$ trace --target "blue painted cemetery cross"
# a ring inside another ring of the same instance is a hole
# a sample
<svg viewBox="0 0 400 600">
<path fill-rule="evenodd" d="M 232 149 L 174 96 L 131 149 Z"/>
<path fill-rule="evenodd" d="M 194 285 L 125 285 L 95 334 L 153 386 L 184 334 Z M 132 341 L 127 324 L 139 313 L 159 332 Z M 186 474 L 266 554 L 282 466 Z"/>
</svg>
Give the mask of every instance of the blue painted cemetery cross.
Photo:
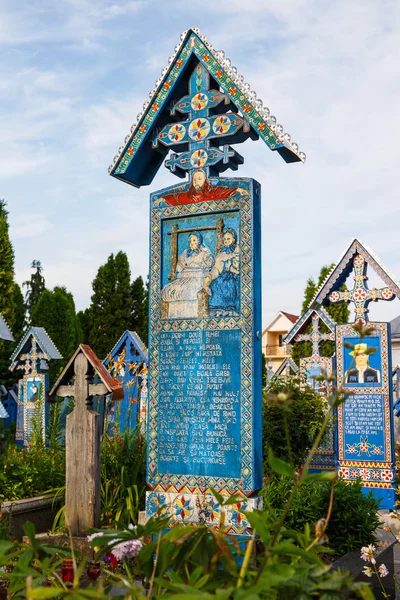
<svg viewBox="0 0 400 600">
<path fill-rule="evenodd" d="M 49 370 L 47 361 L 63 359 L 61 355 L 45 330 L 40 327 L 29 327 L 18 344 L 11 358 L 11 364 L 9 368 L 11 371 L 18 370 L 24 371 L 24 376 L 18 381 L 18 401 L 17 410 L 16 443 L 22 445 L 27 445 L 31 442 L 32 428 L 32 421 L 35 416 L 40 416 L 43 440 L 45 440 L 49 413 L 49 407 L 46 401 L 46 392 L 49 388 L 49 378 L 45 371 Z"/>
<path fill-rule="evenodd" d="M 332 303 L 345 302 L 354 304 L 355 321 L 359 320 L 368 321 L 368 306 L 371 301 L 376 301 L 381 300 L 390 301 L 394 299 L 395 294 L 390 287 L 386 287 L 379 289 L 369 289 L 367 285 L 367 270 L 368 264 L 364 258 L 359 254 L 354 257 L 353 263 L 354 271 L 354 285 L 352 290 L 335 291 L 330 294 L 329 299 Z"/>
<path fill-rule="evenodd" d="M 261 486 L 261 246 L 260 185 L 250 178 L 219 178 L 226 169 L 236 170 L 244 159 L 229 145 L 260 138 L 288 162 L 304 161 L 305 157 L 232 65 L 222 52 L 216 51 L 196 29 L 184 33 L 153 91 L 110 168 L 111 176 L 137 187 L 150 184 L 164 160 L 167 169 L 187 182 L 151 194 L 151 211 L 149 364 L 148 447 L 146 515 L 169 515 L 173 521 L 215 523 L 219 521 L 220 507 L 210 492 L 211 487 L 226 496 L 239 492 L 242 502 L 229 508 L 225 523 L 232 534 L 251 535 L 249 524 L 238 509 L 251 510 L 261 504 L 256 494 Z"/>
<path fill-rule="evenodd" d="M 321 333 L 319 326 L 320 320 L 318 313 L 314 313 L 312 317 L 312 332 L 304 334 L 297 334 L 294 341 L 298 342 L 301 341 L 312 341 L 312 355 L 320 356 L 320 342 L 329 340 L 333 341 L 335 340 L 335 336 L 333 332 L 325 333 Z"/>
<path fill-rule="evenodd" d="M 392 300 L 396 297 L 400 298 L 400 288 L 380 263 L 363 245 L 359 240 L 355 239 L 319 289 L 313 301 L 317 304 L 326 303 L 328 299 L 334 303 L 339 302 L 354 303 L 355 323 L 368 324 L 370 335 L 362 337 L 352 323 L 335 326 L 337 385 L 345 389 L 349 397 L 337 410 L 338 467 L 340 476 L 349 482 L 362 478 L 364 493 L 372 492 L 381 502 L 381 508 L 393 508 L 395 498 L 394 442 L 392 399 L 392 379 L 389 323 L 369 322 L 368 307 L 371 301 Z M 369 265 L 387 286 L 380 289 L 367 289 L 367 269 Z M 354 270 L 354 285 L 352 290 L 339 290 Z"/>
</svg>

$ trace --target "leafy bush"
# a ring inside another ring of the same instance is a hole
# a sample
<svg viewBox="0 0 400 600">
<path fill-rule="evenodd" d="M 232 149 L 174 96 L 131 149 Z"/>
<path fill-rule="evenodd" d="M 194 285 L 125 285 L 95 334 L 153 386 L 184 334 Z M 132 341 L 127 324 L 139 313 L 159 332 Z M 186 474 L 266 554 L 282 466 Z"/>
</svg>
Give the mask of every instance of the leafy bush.
<svg viewBox="0 0 400 600">
<path fill-rule="evenodd" d="M 326 533 L 330 547 L 337 556 L 354 551 L 375 541 L 374 533 L 380 522 L 377 514 L 379 503 L 370 492 L 367 497 L 362 491 L 362 484 L 359 480 L 353 484 L 349 485 L 339 478 L 334 486 L 334 490 L 332 511 Z M 305 525 L 309 524 L 312 530 L 319 519 L 326 517 L 330 501 L 331 485 L 330 481 L 308 481 L 299 486 L 285 520 L 285 524 L 287 528 L 303 532 Z M 284 477 L 271 481 L 262 491 L 265 502 L 265 510 L 272 508 L 280 512 L 288 500 L 293 488 L 293 483 L 290 479 Z"/>
<path fill-rule="evenodd" d="M 63 449 L 48 449 L 43 446 L 26 448 L 20 448 L 12 444 L 6 444 L 4 453 L 0 458 L 0 500 L 16 500 L 41 494 L 50 489 L 64 485 L 65 479 L 65 453 Z"/>
<path fill-rule="evenodd" d="M 324 419 L 325 409 L 325 401 L 321 395 L 314 392 L 310 387 L 305 385 L 300 387 L 298 379 L 292 378 L 284 381 L 279 379 L 273 383 L 264 397 L 263 406 L 263 443 L 264 457 L 268 457 L 268 452 L 271 448 L 274 455 L 292 464 L 295 468 L 299 468 L 304 461 L 307 449 L 311 448 L 317 433 L 321 428 Z M 286 407 L 282 407 L 276 400 L 282 393 L 289 397 Z M 267 460 L 264 458 L 264 469 L 266 473 L 270 473 Z M 268 401 L 272 397 L 274 402 Z M 287 436 L 285 431 L 287 426 Z"/>
<path fill-rule="evenodd" d="M 145 438 L 139 427 L 135 430 L 127 430 L 122 434 L 118 434 L 112 437 L 105 434 L 102 439 L 100 467 L 101 479 L 101 501 L 102 521 L 103 525 L 123 526 L 127 527 L 130 523 L 137 523 L 139 509 L 143 511 L 146 487 L 146 449 Z"/>
</svg>

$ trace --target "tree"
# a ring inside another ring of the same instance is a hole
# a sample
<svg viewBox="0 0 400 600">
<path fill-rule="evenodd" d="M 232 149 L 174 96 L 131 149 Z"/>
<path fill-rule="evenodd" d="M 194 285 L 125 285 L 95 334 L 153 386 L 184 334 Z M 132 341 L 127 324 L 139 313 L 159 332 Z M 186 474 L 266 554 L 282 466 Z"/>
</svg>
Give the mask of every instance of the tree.
<svg viewBox="0 0 400 600">
<path fill-rule="evenodd" d="M 89 344 L 89 329 L 90 325 L 89 321 L 90 317 L 90 309 L 86 308 L 85 310 L 82 310 L 77 313 L 77 318 L 81 332 L 82 343 Z"/>
<path fill-rule="evenodd" d="M 111 254 L 105 264 L 100 267 L 92 284 L 93 289 L 92 302 L 89 308 L 89 329 L 88 333 L 89 343 L 100 359 L 104 359 L 123 332 L 131 327 L 132 323 L 133 302 L 131 294 L 130 271 L 128 259 L 125 253 L 121 251 L 115 255 Z"/>
<path fill-rule="evenodd" d="M 43 268 L 40 261 L 36 260 L 32 260 L 31 268 L 36 270 L 31 274 L 30 280 L 23 282 L 23 286 L 27 288 L 25 299 L 26 307 L 30 317 L 32 313 L 33 309 L 39 300 L 40 297 L 45 288 L 45 279 L 42 274 Z"/>
<path fill-rule="evenodd" d="M 132 310 L 132 329 L 137 332 L 144 344 L 148 347 L 148 281 L 145 288 L 143 280 L 141 276 L 138 276 L 132 283 L 131 288 Z"/>
<path fill-rule="evenodd" d="M 334 264 L 329 266 L 325 265 L 321 268 L 317 285 L 313 278 L 308 279 L 304 293 L 304 298 L 302 306 L 302 314 L 306 311 L 320 286 L 322 285 L 334 266 Z M 328 302 L 324 308 L 337 324 L 347 323 L 349 318 L 350 312 L 347 303 L 343 302 L 335 303 Z M 298 364 L 301 358 L 311 356 L 312 352 L 312 342 L 297 342 L 293 345 L 292 352 L 292 357 Z M 329 357 L 334 355 L 335 349 L 335 342 L 330 340 L 321 342 L 320 349 L 321 355 Z M 320 322 L 320 329 L 321 333 L 328 333 L 329 329 L 324 323 Z M 305 330 L 306 333 L 311 333 L 311 322 Z M 343 290 L 345 285 L 340 288 Z"/>
<path fill-rule="evenodd" d="M 0 312 L 11 327 L 13 326 L 14 316 L 13 292 L 14 288 L 14 251 L 9 236 L 8 212 L 6 208 L 7 204 L 3 198 L 0 202 Z"/>
<path fill-rule="evenodd" d="M 270 447 L 275 456 L 292 464 L 293 467 L 298 468 L 303 464 L 308 449 L 312 447 L 315 438 L 322 425 L 325 414 L 323 397 L 306 385 L 300 386 L 297 378 L 292 377 L 284 381 L 279 378 L 273 382 L 263 400 L 263 445 L 264 465 L 265 472 L 269 473 L 268 456 L 268 451 Z M 281 392 L 288 396 L 287 405 L 283 407 L 277 398 Z M 288 448 L 288 441 L 285 434 L 286 424 L 288 433 L 290 448 Z"/>
<path fill-rule="evenodd" d="M 50 362 L 49 367 L 49 372 L 50 378 L 53 383 L 58 375 L 69 359 L 81 341 L 81 328 L 76 314 L 74 301 L 71 293 L 67 291 L 65 287 L 56 286 L 53 291 L 45 289 L 41 295 L 38 301 L 32 310 L 31 319 L 34 326 L 44 327 L 47 332 L 63 357 L 61 361 L 55 360 Z"/>
<path fill-rule="evenodd" d="M 14 251 L 9 236 L 9 229 L 7 204 L 4 199 L 0 200 L 0 311 L 13 333 L 17 341 L 21 335 L 21 326 L 20 313 L 18 305 L 20 299 L 18 295 L 19 286 L 14 281 Z M 0 383 L 8 387 L 14 383 L 17 379 L 16 375 L 11 373 L 8 369 L 10 362 L 10 357 L 15 347 L 15 344 L 0 339 Z"/>
<path fill-rule="evenodd" d="M 21 338 L 24 332 L 26 325 L 26 310 L 25 306 L 24 297 L 20 287 L 18 283 L 14 282 L 13 291 L 14 318 L 12 330 L 15 340 L 18 342 Z"/>
</svg>

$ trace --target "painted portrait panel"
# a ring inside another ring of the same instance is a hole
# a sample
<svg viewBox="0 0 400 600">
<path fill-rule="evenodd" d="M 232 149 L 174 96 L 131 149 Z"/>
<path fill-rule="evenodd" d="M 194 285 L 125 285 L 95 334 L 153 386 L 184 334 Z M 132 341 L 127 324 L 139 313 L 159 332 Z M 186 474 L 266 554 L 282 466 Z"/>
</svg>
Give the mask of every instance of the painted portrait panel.
<svg viewBox="0 0 400 600">
<path fill-rule="evenodd" d="M 382 379 L 381 372 L 381 360 L 380 339 L 376 336 L 361 339 L 352 337 L 344 340 L 344 383 L 346 387 L 380 387 Z"/>
<path fill-rule="evenodd" d="M 161 292 L 162 317 L 171 319 L 196 318 L 207 316 L 220 316 L 237 315 L 240 310 L 240 263 L 239 240 L 239 211 L 233 211 L 166 220 L 163 225 L 162 287 Z"/>
</svg>

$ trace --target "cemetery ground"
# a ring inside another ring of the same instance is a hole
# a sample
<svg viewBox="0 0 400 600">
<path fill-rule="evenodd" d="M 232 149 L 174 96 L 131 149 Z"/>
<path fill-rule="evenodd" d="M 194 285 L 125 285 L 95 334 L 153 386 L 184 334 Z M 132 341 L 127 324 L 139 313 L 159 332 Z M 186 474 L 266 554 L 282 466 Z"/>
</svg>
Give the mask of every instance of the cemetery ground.
<svg viewBox="0 0 400 600">
<path fill-rule="evenodd" d="M 101 526 L 78 543 L 70 537 L 65 521 L 64 503 L 65 489 L 65 453 L 57 411 L 57 404 L 53 405 L 47 445 L 43 442 L 39 425 L 29 448 L 16 448 L 11 432 L 2 440 L 0 502 L 44 495 L 59 497 L 50 536 L 35 537 L 35 528 L 28 520 L 23 527 L 25 537 L 13 528 L 13 513 L 3 517 L 0 532 L 1 598 L 106 598 L 118 594 L 130 598 L 172 596 L 179 598 L 307 598 L 384 597 L 381 585 L 385 586 L 387 597 L 395 597 L 392 574 L 386 576 L 386 569 L 393 571 L 393 560 L 385 554 L 391 536 L 396 544 L 397 522 L 393 517 L 390 524 L 393 533 L 383 531 L 377 500 L 362 493 L 361 480 L 350 485 L 337 477 L 335 471 L 316 473 L 308 470 L 312 457 L 322 441 L 332 410 L 347 399 L 343 391 L 332 389 L 327 412 L 324 399 L 295 378 L 277 380 L 263 398 L 263 420 L 269 422 L 263 436 L 264 462 L 263 510 L 246 512 L 235 497 L 227 499 L 215 492 L 216 508 L 222 514 L 233 505 L 238 520 L 247 520 L 253 528 L 253 537 L 244 541 L 226 533 L 222 517 L 220 526 L 172 524 L 162 510 L 145 524 L 140 524 L 139 513 L 144 508 L 145 484 L 145 438 L 139 429 L 102 437 L 100 455 Z M 359 560 L 362 547 L 365 561 Z M 344 556 L 344 564 L 334 562 Z M 43 530 L 39 520 L 36 531 Z M 373 592 L 367 582 L 374 584 Z"/>
</svg>

